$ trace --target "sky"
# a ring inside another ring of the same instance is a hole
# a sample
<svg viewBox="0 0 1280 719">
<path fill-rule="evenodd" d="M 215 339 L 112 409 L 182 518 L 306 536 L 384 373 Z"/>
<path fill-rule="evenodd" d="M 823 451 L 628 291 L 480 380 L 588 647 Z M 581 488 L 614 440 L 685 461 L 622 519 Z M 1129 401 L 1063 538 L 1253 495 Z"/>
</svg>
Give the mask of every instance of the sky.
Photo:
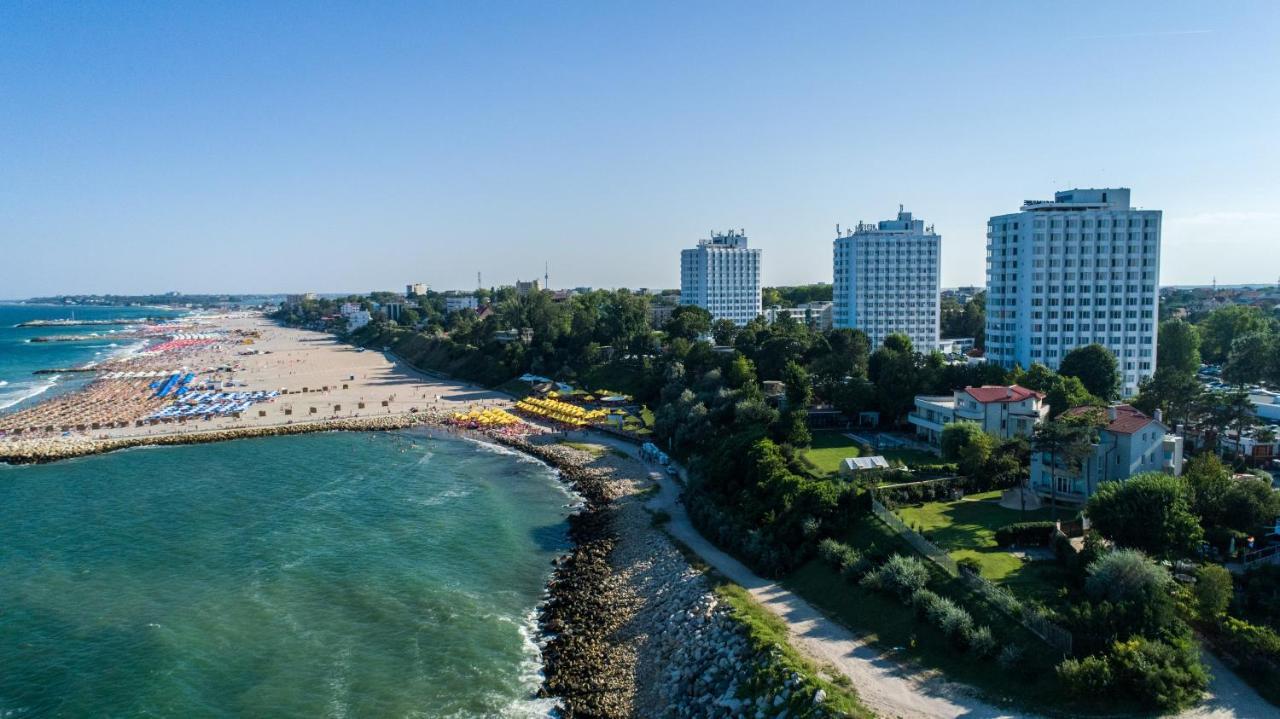
<svg viewBox="0 0 1280 719">
<path fill-rule="evenodd" d="M 900 202 L 943 235 L 942 285 L 983 284 L 986 218 L 1071 187 L 1130 187 L 1135 206 L 1164 210 L 1162 285 L 1280 281 L 1280 7 L 1277 2 L 631 2 L 258 2 L 1 3 L 0 8 L 0 298 L 67 293 L 370 291 L 423 281 L 440 290 L 500 285 L 549 273 L 551 287 L 677 287 L 680 251 L 713 231 L 742 228 L 762 254 L 766 285 L 830 282 L 834 226 L 892 218 Z"/>
</svg>

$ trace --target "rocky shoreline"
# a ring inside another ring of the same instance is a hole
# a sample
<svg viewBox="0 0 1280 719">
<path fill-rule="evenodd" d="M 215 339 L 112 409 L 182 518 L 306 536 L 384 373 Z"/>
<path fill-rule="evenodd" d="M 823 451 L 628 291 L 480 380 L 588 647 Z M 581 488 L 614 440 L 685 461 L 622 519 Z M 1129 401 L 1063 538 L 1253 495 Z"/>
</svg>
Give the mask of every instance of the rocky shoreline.
<svg viewBox="0 0 1280 719">
<path fill-rule="evenodd" d="M 826 705 L 826 692 L 783 660 L 777 647 L 761 643 L 720 596 L 704 572 L 695 569 L 645 509 L 647 474 L 637 460 L 603 460 L 563 445 L 503 437 L 496 441 L 549 463 L 584 498 L 584 508 L 569 520 L 573 551 L 558 561 L 539 620 L 544 636 L 544 695 L 560 699 L 559 716 L 619 719 L 624 717 L 786 719 L 841 716 Z M 635 463 L 622 473 L 599 465 Z"/>
</svg>

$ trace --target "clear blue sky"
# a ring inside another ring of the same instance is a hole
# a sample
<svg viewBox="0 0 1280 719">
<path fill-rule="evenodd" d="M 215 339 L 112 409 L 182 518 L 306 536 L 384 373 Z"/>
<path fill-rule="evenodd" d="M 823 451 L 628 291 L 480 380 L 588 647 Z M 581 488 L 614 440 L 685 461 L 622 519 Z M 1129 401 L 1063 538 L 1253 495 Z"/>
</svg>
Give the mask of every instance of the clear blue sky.
<svg viewBox="0 0 1280 719">
<path fill-rule="evenodd" d="M 1275 282 L 1280 263 L 1280 2 L 739 3 L 522 3 L 3 3 L 0 7 L 0 298 L 67 292 L 370 290 L 423 280 L 440 289 L 499 284 L 539 275 L 550 261 L 553 286 L 677 286 L 678 251 L 714 229 L 743 228 L 763 252 L 766 284 L 829 281 L 834 225 L 888 218 L 901 202 L 944 235 L 943 285 L 983 282 L 984 220 L 1062 188 L 1131 186 L 1135 205 L 1165 210 L 1163 283 Z"/>
</svg>

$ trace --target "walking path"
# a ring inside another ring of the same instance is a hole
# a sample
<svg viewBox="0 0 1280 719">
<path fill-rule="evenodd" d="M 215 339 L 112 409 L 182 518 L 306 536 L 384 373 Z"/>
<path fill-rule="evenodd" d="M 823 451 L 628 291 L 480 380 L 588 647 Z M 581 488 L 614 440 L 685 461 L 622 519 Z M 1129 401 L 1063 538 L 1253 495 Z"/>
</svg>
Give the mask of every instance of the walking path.
<svg viewBox="0 0 1280 719">
<path fill-rule="evenodd" d="M 671 517 L 666 530 L 724 576 L 747 589 L 754 599 L 787 623 L 795 648 L 820 664 L 830 665 L 850 679 L 864 705 L 878 716 L 908 719 L 1011 719 L 1037 716 L 999 708 L 978 698 L 967 685 L 949 681 L 937 673 L 900 664 L 841 625 L 826 617 L 809 603 L 777 583 L 761 578 L 740 562 L 712 545 L 694 528 L 680 500 L 680 487 L 664 474 L 659 481 L 660 492 L 646 504 L 650 509 L 666 511 Z M 1197 707 L 1180 713 L 1175 719 L 1249 719 L 1277 715 L 1277 710 L 1214 657 L 1204 651 L 1203 658 L 1213 676 L 1207 699 Z M 638 456 L 635 445 L 595 432 L 589 439 Z"/>
</svg>

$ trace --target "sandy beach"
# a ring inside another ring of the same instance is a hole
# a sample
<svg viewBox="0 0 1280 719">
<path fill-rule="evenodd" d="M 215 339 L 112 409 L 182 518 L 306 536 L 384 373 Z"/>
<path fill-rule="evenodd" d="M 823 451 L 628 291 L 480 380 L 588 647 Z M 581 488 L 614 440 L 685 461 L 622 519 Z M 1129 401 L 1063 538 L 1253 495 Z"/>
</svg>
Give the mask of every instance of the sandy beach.
<svg viewBox="0 0 1280 719">
<path fill-rule="evenodd" d="M 388 354 L 347 345 L 328 334 L 280 326 L 258 313 L 200 315 L 165 327 L 144 350 L 96 365 L 95 378 L 82 388 L 0 416 L 0 460 L 36 455 L 47 459 L 84 454 L 91 445 L 99 451 L 151 441 L 170 443 L 199 435 L 230 436 L 329 429 L 401 426 L 440 419 L 473 408 L 510 406 L 510 398 L 491 390 L 418 372 Z M 169 405 L 189 406 L 172 395 L 157 398 L 155 385 L 174 375 L 193 375 L 187 386 L 208 390 L 202 394 L 275 395 L 258 399 L 239 411 L 212 416 L 156 417 Z"/>
</svg>

